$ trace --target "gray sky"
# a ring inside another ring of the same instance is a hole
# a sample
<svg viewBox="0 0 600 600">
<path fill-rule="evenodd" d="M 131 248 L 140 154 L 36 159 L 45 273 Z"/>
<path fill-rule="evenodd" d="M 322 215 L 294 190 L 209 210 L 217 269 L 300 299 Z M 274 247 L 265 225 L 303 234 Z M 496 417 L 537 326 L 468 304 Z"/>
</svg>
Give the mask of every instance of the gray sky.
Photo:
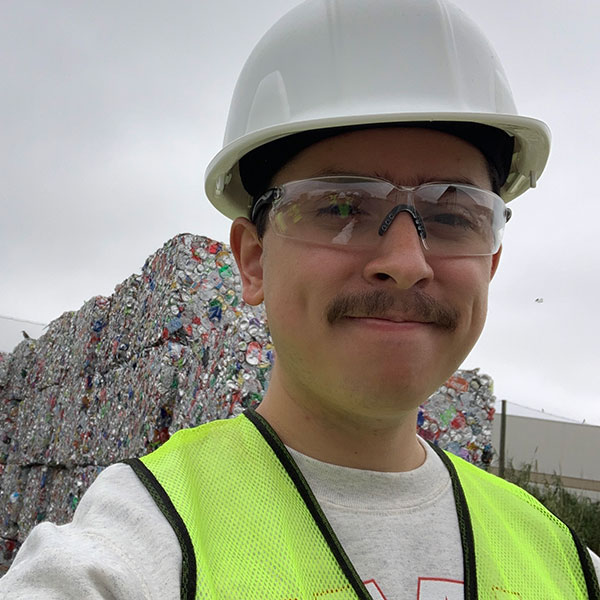
<svg viewBox="0 0 600 600">
<path fill-rule="evenodd" d="M 146 257 L 177 233 L 189 231 L 228 242 L 228 222 L 209 205 L 203 193 L 203 170 L 221 146 L 230 97 L 238 74 L 252 46 L 278 17 L 298 3 L 294 0 L 213 1 L 153 0 L 3 0 L 0 4 L 0 200 L 3 214 L 0 220 L 0 315 L 47 323 L 66 310 L 75 310 L 95 294 L 109 295 L 116 284 L 140 269 Z M 498 398 L 600 425 L 600 393 L 598 386 L 600 323 L 596 309 L 599 294 L 600 252 L 594 247 L 600 215 L 595 185 L 600 96 L 599 40 L 600 3 L 583 0 L 454 0 L 484 29 L 503 61 L 520 113 L 547 121 L 553 133 L 553 151 L 539 186 L 511 204 L 514 214 L 506 230 L 502 262 L 491 289 L 488 326 L 463 368 L 479 367 L 494 378 Z M 9 337 L 0 318 L 0 350 L 10 350 Z"/>
</svg>

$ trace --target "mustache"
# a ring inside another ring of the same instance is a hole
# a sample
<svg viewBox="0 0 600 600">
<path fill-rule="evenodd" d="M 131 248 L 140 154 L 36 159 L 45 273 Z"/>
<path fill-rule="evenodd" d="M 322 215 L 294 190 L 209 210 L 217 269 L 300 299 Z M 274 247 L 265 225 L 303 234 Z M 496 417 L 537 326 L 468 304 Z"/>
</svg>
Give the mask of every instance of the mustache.
<svg viewBox="0 0 600 600">
<path fill-rule="evenodd" d="M 412 318 L 433 323 L 442 328 L 453 331 L 458 327 L 459 312 L 453 307 L 445 306 L 431 296 L 421 291 L 414 291 L 405 296 L 397 297 L 383 290 L 374 290 L 362 293 L 338 295 L 331 301 L 326 310 L 327 321 L 332 324 L 344 317 L 357 315 L 375 318 L 391 310 L 408 315 Z"/>
</svg>

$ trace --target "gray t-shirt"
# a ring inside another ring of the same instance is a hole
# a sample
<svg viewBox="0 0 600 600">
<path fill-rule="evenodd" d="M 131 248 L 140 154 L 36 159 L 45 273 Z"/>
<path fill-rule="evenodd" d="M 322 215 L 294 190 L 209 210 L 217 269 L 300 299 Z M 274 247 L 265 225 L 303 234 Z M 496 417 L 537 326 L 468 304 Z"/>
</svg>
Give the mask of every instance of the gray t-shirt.
<svg viewBox="0 0 600 600">
<path fill-rule="evenodd" d="M 425 462 L 418 468 L 410 472 L 388 473 L 362 470 L 328 464 L 305 456 L 289 449 L 303 473 L 346 552 L 373 598 L 389 600 L 455 598 L 463 600 L 463 566 L 460 534 L 450 476 L 442 461 L 428 445 L 424 444 L 427 454 Z"/>
</svg>

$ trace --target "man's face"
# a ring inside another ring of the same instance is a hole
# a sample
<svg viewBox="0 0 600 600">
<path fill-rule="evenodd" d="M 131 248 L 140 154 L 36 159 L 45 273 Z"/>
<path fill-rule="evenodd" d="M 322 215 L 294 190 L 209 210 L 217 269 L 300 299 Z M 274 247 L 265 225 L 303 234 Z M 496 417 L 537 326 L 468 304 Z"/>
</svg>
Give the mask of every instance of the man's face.
<svg viewBox="0 0 600 600">
<path fill-rule="evenodd" d="M 390 419 L 415 409 L 448 378 L 461 363 L 480 335 L 486 315 L 488 286 L 498 264 L 499 253 L 492 257 L 457 257 L 429 256 L 424 250 L 410 215 L 400 212 L 385 235 L 370 249 L 352 249 L 318 245 L 279 236 L 268 226 L 261 246 L 255 245 L 254 258 L 240 265 L 244 282 L 244 298 L 252 305 L 264 300 L 276 352 L 274 376 L 283 393 L 304 405 L 362 418 Z M 324 140 L 304 150 L 275 175 L 274 185 L 326 174 L 361 175 L 385 179 L 399 186 L 412 186 L 427 182 L 469 182 L 478 187 L 491 189 L 483 155 L 467 142 L 444 133 L 421 129 L 384 128 L 352 132 Z"/>
</svg>

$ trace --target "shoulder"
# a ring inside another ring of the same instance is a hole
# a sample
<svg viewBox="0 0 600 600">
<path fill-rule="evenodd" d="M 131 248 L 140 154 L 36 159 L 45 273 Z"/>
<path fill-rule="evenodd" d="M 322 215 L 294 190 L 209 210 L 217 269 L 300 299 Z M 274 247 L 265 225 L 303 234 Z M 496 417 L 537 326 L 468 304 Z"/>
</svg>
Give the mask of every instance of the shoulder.
<svg viewBox="0 0 600 600">
<path fill-rule="evenodd" d="M 113 523 L 119 523 L 119 527 L 135 528 L 143 522 L 148 524 L 160 526 L 160 519 L 161 513 L 157 510 L 154 502 L 141 482 L 129 465 L 122 463 L 118 463 L 109 467 L 102 472 L 84 495 L 75 513 L 72 525 L 88 533 L 92 533 L 100 526 L 102 531 Z"/>
<path fill-rule="evenodd" d="M 212 465 L 221 464 L 223 461 L 236 464 L 246 461 L 254 441 L 260 438 L 260 444 L 265 444 L 253 423 L 242 413 L 238 417 L 212 421 L 196 427 L 182 429 L 176 432 L 169 440 L 154 451 L 131 463 L 140 477 L 141 473 L 134 463 L 142 463 L 154 473 L 162 469 L 170 474 L 174 468 L 190 466 L 189 458 L 196 458 L 199 465 L 203 464 L 203 458 L 210 459 Z"/>
<path fill-rule="evenodd" d="M 20 550 L 10 570 L 0 581 L 0 593 L 9 591 L 12 598 L 101 598 L 108 589 L 112 597 L 155 599 L 156 590 L 162 590 L 160 598 L 179 597 L 179 576 L 181 568 L 181 553 L 175 535 L 146 490 L 129 466 L 117 463 L 102 472 L 83 497 L 71 523 L 61 526 L 45 522 L 33 529 Z"/>
<path fill-rule="evenodd" d="M 455 469 L 461 483 L 468 489 L 476 490 L 482 494 L 491 494 L 490 500 L 494 499 L 499 500 L 504 496 L 518 497 L 530 503 L 541 506 L 538 500 L 522 488 L 475 465 L 449 452 L 443 451 L 442 458 L 447 465 L 450 463 Z"/>
</svg>

